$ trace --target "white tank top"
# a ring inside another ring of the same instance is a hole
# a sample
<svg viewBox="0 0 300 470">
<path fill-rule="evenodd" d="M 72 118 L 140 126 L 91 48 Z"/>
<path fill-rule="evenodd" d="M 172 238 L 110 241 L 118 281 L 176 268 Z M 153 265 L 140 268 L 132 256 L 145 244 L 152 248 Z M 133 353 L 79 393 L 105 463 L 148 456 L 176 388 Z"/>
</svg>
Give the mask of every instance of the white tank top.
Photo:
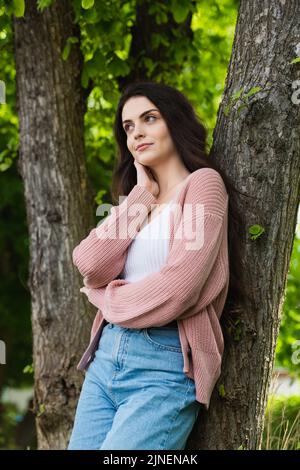
<svg viewBox="0 0 300 470">
<path fill-rule="evenodd" d="M 168 203 L 165 203 L 165 206 L 159 214 L 139 231 L 129 246 L 126 260 L 124 268 L 122 272 L 118 277 L 129 281 L 130 282 L 135 282 L 145 277 L 154 272 L 157 272 L 166 261 L 169 250 L 170 227 L 169 226 L 169 216 L 172 200 Z"/>
</svg>

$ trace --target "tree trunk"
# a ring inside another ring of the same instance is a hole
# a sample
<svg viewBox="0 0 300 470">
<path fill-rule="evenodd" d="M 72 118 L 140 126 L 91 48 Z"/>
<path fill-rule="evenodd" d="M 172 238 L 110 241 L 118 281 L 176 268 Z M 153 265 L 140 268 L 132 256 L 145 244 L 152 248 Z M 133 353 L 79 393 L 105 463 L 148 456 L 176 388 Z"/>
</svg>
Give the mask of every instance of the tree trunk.
<svg viewBox="0 0 300 470">
<path fill-rule="evenodd" d="M 189 441 L 189 448 L 214 449 L 259 449 L 261 444 L 263 421 L 273 367 L 276 342 L 279 330 L 287 276 L 295 231 L 300 192 L 299 100 L 292 96 L 300 73 L 300 63 L 289 64 L 299 53 L 300 3 L 296 0 L 257 0 L 252 2 L 241 0 L 233 48 L 223 99 L 219 110 L 212 151 L 220 162 L 220 166 L 241 191 L 251 197 L 236 195 L 235 200 L 246 221 L 240 241 L 243 255 L 240 262 L 243 267 L 242 280 L 251 299 L 242 313 L 237 316 L 240 320 L 240 340 L 236 341 L 226 334 L 225 351 L 221 376 L 214 391 L 208 413 L 201 412 Z M 236 101 L 226 115 L 226 106 L 234 92 L 242 89 L 243 94 L 258 86 L 263 90 L 250 96 L 248 105 L 238 111 L 241 101 Z M 256 223 L 264 227 L 266 233 L 252 241 L 247 229 Z M 217 386 L 224 384 L 225 395 L 220 397 Z"/>
<path fill-rule="evenodd" d="M 38 443 L 39 449 L 65 449 L 73 422 L 75 409 L 83 377 L 76 369 L 76 365 L 89 339 L 90 327 L 95 310 L 84 298 L 79 290 L 82 283 L 81 278 L 72 263 L 72 250 L 94 224 L 92 218 L 92 194 L 87 181 L 84 152 L 83 122 L 85 110 L 85 100 L 80 81 L 83 60 L 80 51 L 79 43 L 73 44 L 68 60 L 62 60 L 62 52 L 69 36 L 80 37 L 78 26 L 74 24 L 73 10 L 69 1 L 61 0 L 42 12 L 37 11 L 37 1 L 27 0 L 25 18 L 14 19 L 14 41 L 17 76 L 17 100 L 20 130 L 20 145 L 19 170 L 24 181 L 28 228 L 30 237 L 30 266 L 28 283 L 32 299 L 33 357 L 35 376 L 35 392 L 34 407 L 36 415 Z"/>
</svg>

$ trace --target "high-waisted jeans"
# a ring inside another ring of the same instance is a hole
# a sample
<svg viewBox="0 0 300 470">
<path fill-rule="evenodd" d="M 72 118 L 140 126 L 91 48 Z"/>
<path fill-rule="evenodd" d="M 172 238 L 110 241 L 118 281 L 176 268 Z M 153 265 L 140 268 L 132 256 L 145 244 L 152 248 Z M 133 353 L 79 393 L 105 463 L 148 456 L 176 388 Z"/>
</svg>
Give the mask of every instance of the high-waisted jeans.
<svg viewBox="0 0 300 470">
<path fill-rule="evenodd" d="M 67 450 L 79 449 L 100 450 L 183 450 L 189 435 L 197 418 L 201 405 L 196 399 L 195 382 L 183 372 L 183 356 L 177 327 L 154 327 L 143 329 L 124 328 L 110 323 L 104 327 L 95 356 L 87 369 L 77 407 L 73 429 Z"/>
</svg>

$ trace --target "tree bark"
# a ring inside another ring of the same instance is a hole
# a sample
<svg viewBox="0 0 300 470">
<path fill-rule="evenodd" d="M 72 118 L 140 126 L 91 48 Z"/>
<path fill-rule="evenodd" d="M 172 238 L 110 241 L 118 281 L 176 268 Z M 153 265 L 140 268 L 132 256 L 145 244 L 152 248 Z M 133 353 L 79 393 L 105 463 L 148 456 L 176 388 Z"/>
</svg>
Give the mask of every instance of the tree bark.
<svg viewBox="0 0 300 470">
<path fill-rule="evenodd" d="M 30 239 L 30 263 L 28 284 L 32 299 L 33 357 L 35 376 L 34 408 L 36 416 L 38 444 L 39 449 L 65 449 L 73 423 L 75 409 L 83 378 L 76 369 L 76 365 L 89 339 L 90 328 L 95 309 L 87 302 L 79 291 L 82 281 L 72 262 L 72 251 L 93 224 L 92 215 L 92 193 L 87 179 L 84 150 L 84 115 L 86 107 L 84 95 L 80 81 L 83 60 L 80 51 L 80 42 L 72 45 L 70 56 L 65 62 L 62 58 L 62 53 L 68 37 L 75 36 L 80 40 L 79 28 L 74 22 L 73 11 L 68 0 L 60 0 L 41 12 L 37 10 L 37 1 L 27 0 L 24 18 L 14 19 L 14 40 L 17 87 L 17 99 L 20 133 L 20 152 L 18 168 L 24 181 L 28 228 Z"/>
<path fill-rule="evenodd" d="M 240 242 L 242 247 L 242 281 L 246 288 L 251 300 L 236 318 L 240 320 L 240 340 L 236 341 L 225 331 L 225 350 L 221 376 L 214 391 L 208 412 L 201 411 L 188 443 L 188 448 L 207 449 L 260 449 L 264 416 L 274 361 L 275 349 L 280 323 L 287 276 L 295 232 L 297 212 L 300 194 L 300 172 L 299 105 L 294 95 L 295 80 L 299 80 L 300 64 L 288 64 L 299 54 L 299 39 L 300 5 L 298 0 L 259 0 L 253 1 L 241 0 L 231 58 L 222 101 L 219 109 L 212 150 L 222 168 L 239 190 L 251 197 L 236 195 L 235 200 L 246 221 Z M 258 85 L 263 89 L 249 98 L 248 105 L 238 111 L 241 101 L 236 101 L 226 116 L 226 107 L 232 94 L 241 89 L 245 92 Z M 254 241 L 250 239 L 248 228 L 255 223 L 265 227 L 265 233 Z M 218 394 L 218 387 L 222 384 L 226 390 L 223 397 Z"/>
</svg>

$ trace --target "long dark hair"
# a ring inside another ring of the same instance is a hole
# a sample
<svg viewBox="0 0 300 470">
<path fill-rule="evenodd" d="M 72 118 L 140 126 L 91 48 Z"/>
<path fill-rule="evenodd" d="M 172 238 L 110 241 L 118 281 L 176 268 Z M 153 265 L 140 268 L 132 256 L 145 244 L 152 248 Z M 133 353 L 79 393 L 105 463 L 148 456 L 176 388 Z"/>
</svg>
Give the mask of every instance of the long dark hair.
<svg viewBox="0 0 300 470">
<path fill-rule="evenodd" d="M 233 313 L 233 303 L 235 314 L 242 307 L 247 295 L 241 283 L 241 257 L 239 256 L 240 238 L 243 231 L 244 221 L 236 206 L 232 206 L 231 195 L 234 191 L 239 192 L 224 172 L 219 168 L 217 160 L 210 153 L 208 156 L 207 141 L 207 131 L 192 105 L 182 92 L 168 85 L 147 80 L 134 82 L 128 85 L 123 92 L 118 104 L 114 124 L 114 134 L 118 148 L 118 158 L 113 172 L 111 196 L 113 201 L 119 205 L 119 195 L 128 195 L 137 182 L 137 173 L 134 164 L 134 159 L 127 147 L 127 137 L 122 124 L 122 114 L 123 106 L 129 98 L 137 96 L 147 97 L 159 110 L 166 123 L 175 147 L 186 169 L 191 173 L 201 168 L 213 168 L 221 175 L 229 196 L 228 221 L 230 236 L 228 240 L 229 254 L 229 267 L 230 273 L 229 290 L 223 312 Z"/>
</svg>

